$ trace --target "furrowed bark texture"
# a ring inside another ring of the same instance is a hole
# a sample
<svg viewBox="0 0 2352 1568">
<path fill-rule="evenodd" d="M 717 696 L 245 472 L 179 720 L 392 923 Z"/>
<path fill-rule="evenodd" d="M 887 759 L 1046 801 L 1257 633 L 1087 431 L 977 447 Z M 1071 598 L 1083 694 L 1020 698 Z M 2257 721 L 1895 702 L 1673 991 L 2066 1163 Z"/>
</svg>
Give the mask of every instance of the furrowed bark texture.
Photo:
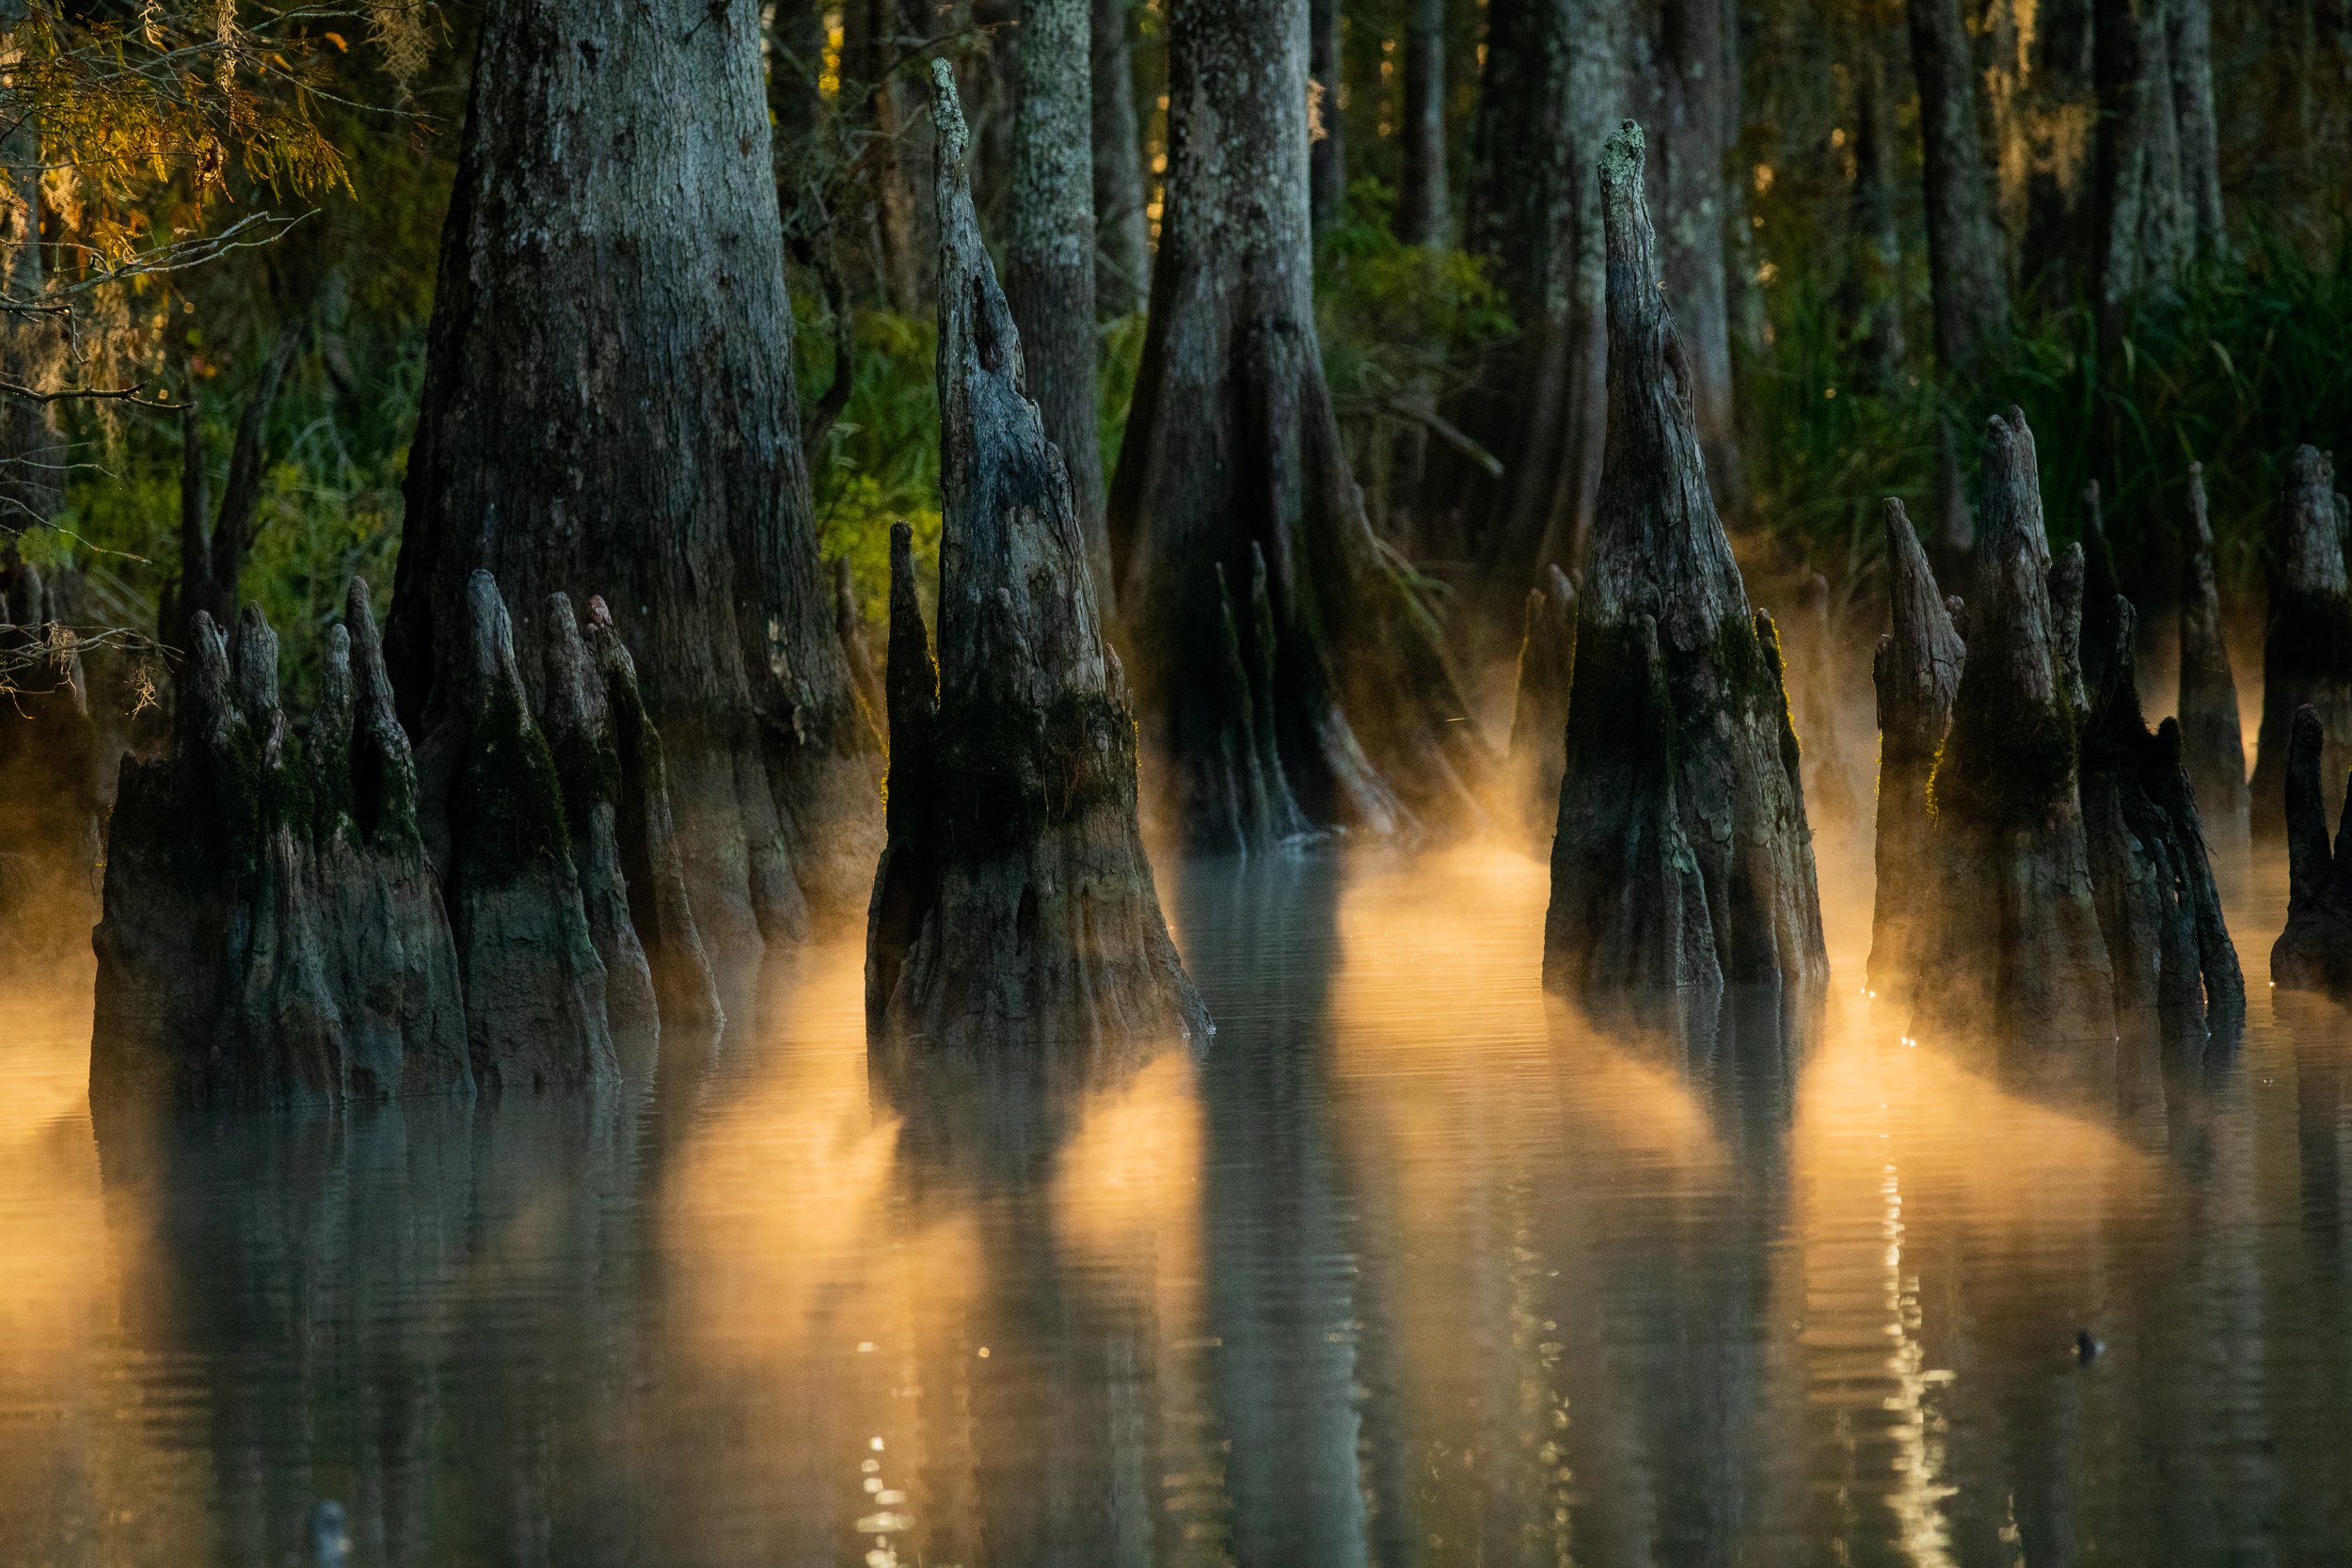
<svg viewBox="0 0 2352 1568">
<path fill-rule="evenodd" d="M 928 1045 L 991 1052 L 1209 1035 L 1208 1018 L 1170 941 L 1137 829 L 1135 734 L 1118 660 L 1104 648 L 1065 468 L 1022 384 L 1022 344 L 979 237 L 965 164 L 969 144 L 947 64 L 933 62 L 941 288 L 939 362 L 944 499 L 937 694 L 932 700 L 905 525 L 893 529 L 891 823 L 870 905 L 867 968 L 869 1036 L 877 1045 Z"/>
<path fill-rule="evenodd" d="M 2249 788 L 2238 696 L 2222 624 L 2201 465 L 2192 464 L 2189 468 L 2179 627 L 2179 678 L 2177 710 L 2182 736 L 2183 760 L 2208 837 L 2226 852 L 2243 854 L 2248 845 L 2250 829 Z"/>
<path fill-rule="evenodd" d="M 608 974 L 593 939 L 566 816 L 564 792 L 553 752 L 531 711 L 507 610 L 489 573 L 475 572 L 467 592 L 468 641 L 464 722 L 449 815 L 450 910 L 466 1000 L 469 1044 L 475 1076 L 484 1086 L 549 1087 L 616 1080 L 619 1067 L 607 1016 Z"/>
<path fill-rule="evenodd" d="M 1447 174 L 1445 119 L 1447 0 L 1412 0 L 1406 22 L 1403 138 L 1403 175 L 1398 214 L 1398 236 L 1407 243 L 1439 249 L 1446 245 L 1452 223 Z"/>
<path fill-rule="evenodd" d="M 1661 132 L 1654 191 L 1662 221 L 1660 234 L 1662 272 L 1689 363 L 1690 396 L 1710 482 L 1722 509 L 1736 512 L 1746 506 L 1744 467 L 1737 435 L 1730 341 L 1730 300 L 1725 268 L 1724 162 L 1736 134 L 1738 85 L 1728 68 L 1735 21 L 1724 0 L 1663 0 L 1659 52 Z"/>
<path fill-rule="evenodd" d="M 473 1090 L 456 949 L 418 828 L 416 777 L 406 736 L 397 721 L 363 583 L 353 580 L 343 624 L 330 630 L 319 701 L 301 749 L 277 699 L 277 640 L 254 608 L 242 620 L 234 657 L 206 612 L 195 613 L 170 752 L 156 761 L 126 759 L 109 838 L 103 918 L 92 939 L 98 961 L 90 1085 L 94 1109 L 157 1103 L 283 1104 Z"/>
<path fill-rule="evenodd" d="M 1025 0 L 1019 49 L 1019 93 L 1014 137 L 1009 245 L 1004 285 L 1023 343 L 1028 392 L 1042 412 L 1047 436 L 1062 453 L 1099 605 L 1106 617 L 1117 613 L 1104 502 L 1096 394 L 1095 275 L 1089 0 Z"/>
<path fill-rule="evenodd" d="M 1985 150 L 1974 55 L 1957 0 L 1907 0 L 1913 62 L 1919 96 L 1930 265 L 1937 354 L 1947 373 L 1965 373 L 1987 341 L 2007 332 L 2009 313 L 2008 284 L 1994 182 Z"/>
<path fill-rule="evenodd" d="M 2233 1035 L 2244 1021 L 2245 984 L 2223 915 L 2198 808 L 2183 763 L 2180 725 L 2169 718 L 2152 735 L 2140 708 L 2136 677 L 2136 615 L 2127 599 L 2115 598 L 2106 674 L 2084 736 L 2080 792 L 2101 930 L 2113 974 L 2115 1015 L 2137 1037 L 2197 1041 L 2211 1032 Z"/>
<path fill-rule="evenodd" d="M 1811 574 L 1799 591 L 1793 681 L 1803 723 L 1799 732 L 1804 747 L 1804 779 L 1808 819 L 1844 823 L 1855 821 L 1859 814 L 1850 765 L 1838 734 L 1836 661 L 1828 583 L 1819 573 Z"/>
<path fill-rule="evenodd" d="M 1554 563 L 1573 571 L 1581 561 L 1598 492 L 1607 407 L 1604 254 L 1595 166 L 1625 94 L 1622 63 L 1629 27 L 1621 8 L 1599 0 L 1491 0 L 1473 142 L 1465 247 L 1486 261 L 1522 330 L 1482 355 L 1478 381 L 1455 412 L 1455 420 L 1503 463 L 1500 480 L 1465 462 L 1441 462 L 1433 482 L 1457 493 L 1478 544 L 1479 575 L 1486 599 L 1499 617 Z"/>
<path fill-rule="evenodd" d="M 2315 706 L 2305 705 L 2295 712 L 2283 770 L 2284 817 L 2291 891 L 2286 924 L 2271 953 L 2273 984 L 2285 989 L 2322 991 L 2340 999 L 2352 997 L 2352 840 L 2341 835 L 2329 844 L 2326 796 L 2344 771 L 2326 772 L 2327 734 L 2324 721 Z"/>
<path fill-rule="evenodd" d="M 1549 588 L 1529 590 L 1518 657 L 1506 779 L 1510 796 L 1505 818 L 1522 824 L 1532 841 L 1552 832 L 1558 816 L 1565 728 L 1574 668 L 1577 624 L 1576 594 L 1570 580 L 1555 566 L 1548 572 Z"/>
<path fill-rule="evenodd" d="M 96 903 L 103 815 L 97 775 L 102 743 L 91 715 L 88 676 L 62 622 L 68 616 L 37 566 L 20 561 L 6 571 L 5 601 L 0 603 L 0 652 L 41 663 L 14 676 L 15 689 L 0 705 L 0 958 L 42 964 L 78 951 Z"/>
<path fill-rule="evenodd" d="M 1096 228 L 1095 273 L 1097 308 L 1106 316 L 1124 316 L 1143 308 L 1149 296 L 1151 258 L 1147 191 L 1139 121 L 1135 102 L 1133 54 L 1134 24 L 1132 0 L 1091 0 L 1090 16 L 1092 150 L 1092 192 Z"/>
<path fill-rule="evenodd" d="M 2077 734 L 2088 708 L 2077 656 L 2082 571 L 2078 547 L 2054 572 L 2043 525 L 2033 438 L 2019 410 L 1988 421 L 1983 457 L 1976 586 L 1967 610 L 1966 654 L 1947 734 L 1929 787 L 1942 906 L 1930 960 L 1916 976 L 1921 1010 L 1931 1022 L 2019 1040 L 2106 1040 L 2113 1035 L 2112 975 L 2098 923 L 2077 781 Z"/>
<path fill-rule="evenodd" d="M 469 575 L 490 569 L 519 610 L 523 645 L 537 648 L 548 594 L 601 594 L 637 658 L 646 707 L 664 732 L 676 824 L 702 933 L 723 957 L 743 958 L 805 928 L 809 912 L 855 908 L 879 842 L 879 741 L 854 704 L 817 555 L 793 383 L 791 339 L 755 8 L 748 0 L 629 8 L 611 0 L 498 0 L 485 13 L 455 191 L 446 223 L 388 652 L 420 757 L 427 842 L 442 845 L 472 647 L 467 603 Z"/>
<path fill-rule="evenodd" d="M 1934 883 L 1936 861 L 1929 802 L 1930 781 L 1947 733 L 1966 652 L 1947 605 L 1900 500 L 1889 497 L 1883 504 L 1892 629 L 1878 644 L 1873 668 L 1880 741 L 1875 846 L 1876 887 L 1867 981 L 1870 990 L 1893 994 L 1909 990 L 1919 970 L 1922 944 L 1933 935 L 1931 912 L 1922 908 L 1921 891 Z"/>
<path fill-rule="evenodd" d="M 2193 219 L 2183 177 L 2165 0 L 2095 0 L 2094 78 L 2099 113 L 2094 158 L 2095 277 L 2099 339 L 2103 354 L 2113 353 L 2123 334 L 2130 308 L 2140 292 L 2172 283 L 2189 258 L 2194 241 Z"/>
<path fill-rule="evenodd" d="M 1479 819 L 1474 792 L 1491 759 L 1445 662 L 1431 617 L 1374 539 L 1340 439 L 1314 333 L 1307 197 L 1305 0 L 1181 0 L 1169 12 L 1171 88 L 1167 207 L 1150 325 L 1111 501 L 1112 532 L 1151 753 L 1166 757 L 1184 839 L 1195 848 L 1261 850 L 1286 833 L 1285 798 L 1318 822 L 1343 821 L 1371 832 Z M 1262 809 L 1229 758 L 1278 754 L 1283 778 Z M 1263 610 L 1254 592 L 1260 556 L 1266 571 Z"/>
<path fill-rule="evenodd" d="M 2335 504 L 2333 463 L 2314 448 L 2305 444 L 2290 459 L 2274 527 L 2270 606 L 2265 641 L 2263 706 L 2250 794 L 2251 831 L 2258 839 L 2273 841 L 2288 830 L 2284 803 L 2288 749 L 2296 710 L 2308 705 L 2318 714 L 2323 738 L 2320 775 L 2330 785 L 2352 767 L 2352 596 Z"/>
<path fill-rule="evenodd" d="M 1815 871 L 1775 629 L 1751 608 L 1708 487 L 1692 405 L 1688 362 L 1658 281 L 1656 245 L 1642 194 L 1644 135 L 1629 120 L 1610 140 L 1600 166 L 1609 248 L 1609 446 L 1589 573 L 1582 587 L 1545 950 L 1546 984 L 1584 994 L 1659 983 L 1769 983 L 1805 989 L 1827 978 Z"/>
<path fill-rule="evenodd" d="M 2229 249 L 2219 170 L 2219 137 L 2212 72 L 2211 8 L 2208 0 L 2166 0 L 2170 82 L 2183 187 L 2196 252 L 2202 257 Z"/>
</svg>

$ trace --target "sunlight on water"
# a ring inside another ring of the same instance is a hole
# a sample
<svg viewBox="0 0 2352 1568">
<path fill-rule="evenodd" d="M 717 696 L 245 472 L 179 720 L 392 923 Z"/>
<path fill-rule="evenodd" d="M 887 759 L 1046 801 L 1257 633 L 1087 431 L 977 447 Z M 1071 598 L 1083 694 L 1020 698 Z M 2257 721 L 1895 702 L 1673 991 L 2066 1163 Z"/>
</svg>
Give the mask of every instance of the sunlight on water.
<svg viewBox="0 0 2352 1568">
<path fill-rule="evenodd" d="M 2273 866 L 2232 902 L 2255 1015 L 2238 1052 L 2191 1060 L 2127 1050 L 2059 1077 L 1996 1070 L 1959 1042 L 1910 1041 L 1900 1010 L 1860 992 L 1870 893 L 1846 845 L 1821 844 L 1836 986 L 1818 1020 L 1757 998 L 1599 1027 L 1538 989 L 1546 867 L 1510 847 L 1167 867 L 1169 915 L 1220 1027 L 1205 1053 L 1170 1049 L 1040 1088 L 1003 1058 L 869 1083 L 855 943 L 822 943 L 772 965 L 723 1041 L 669 1041 L 657 1080 L 604 1101 L 529 1098 L 92 1130 L 86 1103 L 87 975 L 9 994 L 0 1028 L 0 1563 L 118 1564 L 299 1561 L 315 1500 L 344 1504 L 359 1563 L 1333 1564 L 2147 1561 L 2324 1555 L 2351 1524 L 2352 1030 L 2331 1004 L 2268 992 L 2264 963 L 2283 895 Z"/>
</svg>

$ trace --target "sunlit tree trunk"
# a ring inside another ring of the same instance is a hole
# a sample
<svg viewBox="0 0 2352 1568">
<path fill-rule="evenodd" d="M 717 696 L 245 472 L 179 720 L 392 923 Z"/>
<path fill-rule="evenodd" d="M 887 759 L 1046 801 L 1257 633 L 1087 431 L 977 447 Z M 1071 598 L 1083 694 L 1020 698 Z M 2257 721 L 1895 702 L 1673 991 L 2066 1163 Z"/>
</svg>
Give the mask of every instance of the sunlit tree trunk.
<svg viewBox="0 0 2352 1568">
<path fill-rule="evenodd" d="M 740 958 L 805 929 L 810 911 L 861 911 L 879 843 L 878 738 L 852 693 L 818 562 L 793 376 L 792 342 L 755 8 L 666 2 L 649 8 L 603 0 L 499 0 L 485 16 L 456 183 L 443 243 L 388 649 L 405 722 L 418 738 L 426 840 L 445 858 L 465 725 L 467 581 L 477 567 L 496 574 L 526 648 L 543 645 L 537 623 L 551 593 L 602 596 L 637 663 L 646 705 L 660 732 L 695 919 L 720 957 Z"/>
<path fill-rule="evenodd" d="M 1963 373 L 1973 365 L 1987 341 L 2007 332 L 2009 301 L 2003 242 L 1981 125 L 1981 106 L 1972 51 L 1957 0 L 1907 0 L 1913 63 L 1919 94 L 1930 262 L 1938 356 L 1947 373 Z"/>
<path fill-rule="evenodd" d="M 1134 83 L 1133 44 L 1134 24 L 1130 0 L 1093 0 L 1090 9 L 1092 96 L 1092 193 L 1096 229 L 1095 287 L 1097 309 L 1108 316 L 1125 316 L 1142 308 L 1149 293 L 1151 258 L 1147 188 Z"/>
</svg>

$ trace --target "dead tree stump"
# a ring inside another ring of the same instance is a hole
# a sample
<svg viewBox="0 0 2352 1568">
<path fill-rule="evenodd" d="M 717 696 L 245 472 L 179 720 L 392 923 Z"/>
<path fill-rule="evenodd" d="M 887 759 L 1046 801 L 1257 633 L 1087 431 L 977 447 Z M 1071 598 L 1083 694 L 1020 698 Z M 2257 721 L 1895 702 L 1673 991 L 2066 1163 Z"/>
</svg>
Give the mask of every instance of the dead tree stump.
<svg viewBox="0 0 2352 1568">
<path fill-rule="evenodd" d="M 2329 843 L 2325 789 L 2345 774 L 2322 772 L 2328 741 L 2319 709 L 2307 704 L 2296 712 L 2284 769 L 2283 801 L 2291 892 L 2286 923 L 2271 952 L 2271 979 L 2280 989 L 2322 991 L 2341 1001 L 2352 999 L 2352 844 Z"/>
<path fill-rule="evenodd" d="M 939 228 L 939 354 L 944 510 L 936 689 L 934 692 L 904 526 L 894 528 L 891 649 L 887 677 L 891 728 L 887 840 L 870 904 L 867 958 L 868 1035 L 876 1044 L 997 1050 L 1208 1035 L 1208 1019 L 1170 941 L 1136 827 L 1136 732 L 1117 658 L 1105 649 L 1066 466 L 1045 438 L 1039 407 L 1023 394 L 1020 340 L 977 228 L 966 166 L 969 140 L 946 61 L 933 68 Z"/>
<path fill-rule="evenodd" d="M 1505 780 L 1509 797 L 1501 817 L 1522 824 L 1530 839 L 1537 842 L 1555 829 L 1559 807 L 1566 720 L 1574 668 L 1577 611 L 1574 585 L 1555 564 L 1548 569 L 1548 586 L 1530 590 L 1526 600 L 1522 640 L 1518 658 Z"/>
<path fill-rule="evenodd" d="M 1848 824 L 1857 820 L 1859 808 L 1845 751 L 1839 736 L 1836 672 L 1828 582 L 1820 573 L 1812 573 L 1799 590 L 1794 689 L 1803 721 L 1800 731 L 1804 758 L 1804 804 L 1809 821 Z"/>
<path fill-rule="evenodd" d="M 2116 1017 L 2136 1036 L 2201 1040 L 2210 1033 L 2233 1034 L 2244 1019 L 2244 979 L 2226 926 L 2198 809 L 2183 762 L 2181 726 L 2169 718 L 2152 735 L 2137 696 L 2136 660 L 2137 616 L 2127 598 L 2113 594 L 2106 624 L 2110 642 L 2081 752 L 2080 793 L 2099 924 L 2113 976 Z"/>
<path fill-rule="evenodd" d="M 2077 734 L 2089 705 L 2074 644 L 2079 636 L 2082 570 L 2079 547 L 2054 573 L 2043 524 L 2033 437 L 2019 410 L 1987 422 L 1979 513 L 1975 589 L 1969 603 L 1966 651 L 1947 737 L 1929 787 L 1941 908 L 1929 960 L 1915 976 L 1923 1016 L 1939 1025 L 1989 1030 L 2008 1039 L 2110 1039 L 2113 1034 L 2113 980 L 2098 922 L 2077 782 Z"/>
<path fill-rule="evenodd" d="M 1612 136 L 1599 163 L 1607 253 L 1609 432 L 1588 576 L 1581 589 L 1543 967 L 1548 987 L 1582 994 L 1662 983 L 1819 984 L 1828 974 L 1815 872 L 1776 636 L 1769 616 L 1753 612 L 1709 492 L 1691 403 L 1690 366 L 1658 280 L 1656 240 L 1643 198 L 1644 132 L 1629 119 Z"/>
<path fill-rule="evenodd" d="M 1876 809 L 1876 886 L 1867 982 L 1869 990 L 1891 994 L 1908 988 L 1917 971 L 1920 942 L 1933 930 L 1921 891 L 1932 886 L 1936 873 L 1929 799 L 1930 780 L 1946 736 L 1966 651 L 1901 501 L 1891 497 L 1883 503 L 1892 631 L 1879 641 L 1873 667 L 1880 744 Z"/>
<path fill-rule="evenodd" d="M 363 583 L 353 583 L 345 625 L 330 631 L 326 672 L 305 756 L 278 701 L 276 637 L 254 608 L 244 612 L 234 656 L 207 613 L 196 612 L 171 752 L 158 761 L 125 760 L 108 845 L 103 918 L 93 939 L 98 963 L 91 1076 L 93 1104 L 320 1102 L 473 1088 L 455 949 L 418 831 L 416 773 L 394 711 Z"/>
<path fill-rule="evenodd" d="M 2352 596 L 2338 524 L 2331 461 L 2307 444 L 2291 458 L 2274 531 L 2270 609 L 2265 642 L 2263 708 L 2249 800 L 2252 834 L 2272 840 L 2288 832 L 2284 808 L 2286 765 L 2296 713 L 2308 705 L 2318 715 L 2322 733 L 2321 778 L 2341 779 L 2352 766 Z"/>
<path fill-rule="evenodd" d="M 468 583 L 468 675 L 460 705 L 464 723 L 449 823 L 448 904 L 457 942 L 474 1072 L 484 1087 L 601 1084 L 618 1078 L 617 1061 L 607 1017 L 607 973 L 591 937 L 555 761 L 527 703 L 507 610 L 489 573 L 476 570 Z"/>
<path fill-rule="evenodd" d="M 2244 855 L 2250 836 L 2249 798 L 2238 697 L 2222 623 L 2201 464 L 2189 466 L 2184 545 L 2177 706 L 2184 763 L 2209 841 L 2227 854 Z"/>
</svg>

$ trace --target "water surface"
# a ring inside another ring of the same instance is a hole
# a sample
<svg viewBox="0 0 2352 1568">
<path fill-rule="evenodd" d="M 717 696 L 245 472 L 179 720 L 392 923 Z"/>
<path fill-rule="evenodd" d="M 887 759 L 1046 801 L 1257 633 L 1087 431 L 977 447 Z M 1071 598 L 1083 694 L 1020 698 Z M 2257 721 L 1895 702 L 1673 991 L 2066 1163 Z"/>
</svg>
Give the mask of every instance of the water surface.
<svg viewBox="0 0 2352 1568">
<path fill-rule="evenodd" d="M 331 1116 L 243 1116 L 95 1135 L 87 1107 L 87 975 L 0 1002 L 0 1564 L 141 1565 L 305 1561 L 314 1501 L 348 1509 L 357 1563 L 1126 1565 L 2339 1561 L 2352 1534 L 2352 1027 L 2333 1006 L 2269 993 L 2264 961 L 2282 900 L 2273 877 L 2231 910 L 2253 994 L 2249 1032 L 2234 1053 L 2124 1054 L 2057 1090 L 1922 1040 L 1859 992 L 1868 888 L 1832 899 L 1836 993 L 1802 1031 L 1751 998 L 1679 1029 L 1597 1028 L 1538 990 L 1543 867 L 1504 850 L 1169 868 L 1162 888 L 1220 1033 L 1203 1055 L 1167 1050 L 1058 1095 L 978 1068 L 902 1092 L 868 1085 L 855 945 L 822 946 L 775 965 L 716 1048 L 673 1043 L 656 1080 L 612 1098 L 409 1103 Z"/>
</svg>

